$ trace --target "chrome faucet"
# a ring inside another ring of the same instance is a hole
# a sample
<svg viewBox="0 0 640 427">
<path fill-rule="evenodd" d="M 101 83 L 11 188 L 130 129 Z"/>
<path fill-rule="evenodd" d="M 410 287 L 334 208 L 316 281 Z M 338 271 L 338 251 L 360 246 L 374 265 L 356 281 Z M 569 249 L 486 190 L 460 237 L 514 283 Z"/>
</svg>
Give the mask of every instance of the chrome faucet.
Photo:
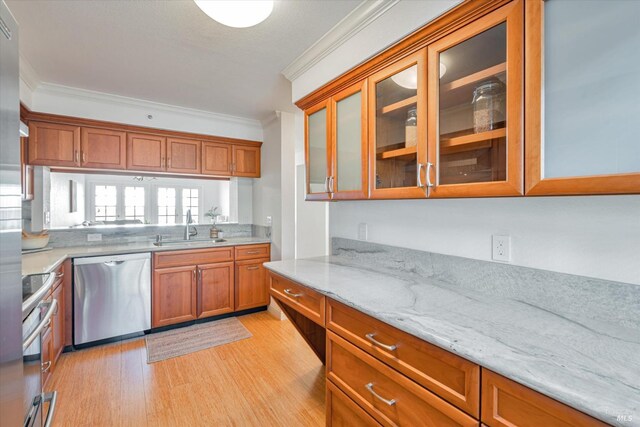
<svg viewBox="0 0 640 427">
<path fill-rule="evenodd" d="M 192 231 L 190 231 L 190 225 L 193 222 L 192 217 L 191 211 L 192 210 L 188 209 L 186 215 L 186 220 L 184 232 L 184 240 L 190 240 L 192 236 L 198 235 L 197 234 L 197 230 L 195 227 L 191 226 Z"/>
</svg>

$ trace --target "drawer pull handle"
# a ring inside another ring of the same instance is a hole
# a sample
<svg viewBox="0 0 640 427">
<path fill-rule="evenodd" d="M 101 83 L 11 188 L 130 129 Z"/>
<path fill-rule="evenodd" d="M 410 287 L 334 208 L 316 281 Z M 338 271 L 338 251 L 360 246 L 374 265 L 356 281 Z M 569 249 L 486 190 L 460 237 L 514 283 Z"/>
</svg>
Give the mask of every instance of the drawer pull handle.
<svg viewBox="0 0 640 427">
<path fill-rule="evenodd" d="M 369 383 L 365 385 L 365 388 L 376 398 L 389 406 L 392 406 L 396 404 L 396 400 L 394 399 L 386 399 L 381 396 L 373 390 L 374 385 L 373 383 Z"/>
<path fill-rule="evenodd" d="M 258 270 L 259 268 L 259 266 L 250 266 L 252 267 L 247 267 L 247 270 Z"/>
<path fill-rule="evenodd" d="M 251 251 L 247 251 L 246 254 L 260 254 L 260 251 L 258 250 L 255 250 Z"/>
<path fill-rule="evenodd" d="M 376 334 L 372 333 L 368 333 L 370 334 L 366 334 L 366 338 L 373 344 L 382 348 L 389 351 L 394 351 L 397 349 L 397 345 L 389 345 L 382 343 L 374 338 Z"/>
<path fill-rule="evenodd" d="M 59 279 L 60 277 L 61 279 L 64 275 L 64 272 L 58 272 L 55 277 Z"/>
<path fill-rule="evenodd" d="M 43 363 L 42 363 L 41 367 L 41 371 L 44 373 L 48 371 L 51 367 L 52 363 L 52 361 L 48 361 Z"/>
<path fill-rule="evenodd" d="M 299 298 L 299 297 L 303 296 L 303 293 L 295 293 L 290 290 L 292 289 L 284 289 L 285 294 L 289 295 L 290 296 L 295 298 Z"/>
</svg>

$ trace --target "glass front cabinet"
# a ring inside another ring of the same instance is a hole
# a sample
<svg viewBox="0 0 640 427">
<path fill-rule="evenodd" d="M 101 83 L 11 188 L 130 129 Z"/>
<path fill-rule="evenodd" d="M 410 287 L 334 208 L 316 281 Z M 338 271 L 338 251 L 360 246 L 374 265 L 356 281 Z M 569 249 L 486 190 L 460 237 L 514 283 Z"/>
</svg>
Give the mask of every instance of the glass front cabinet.
<svg viewBox="0 0 640 427">
<path fill-rule="evenodd" d="M 368 198 L 367 169 L 366 159 L 367 149 L 366 80 L 344 90 L 305 112 L 305 126 L 306 130 L 305 149 L 307 172 L 307 193 L 306 200 L 363 199 Z"/>
<path fill-rule="evenodd" d="M 338 92 L 366 63 L 333 82 L 337 94 L 306 109 L 308 199 L 388 199 L 580 194 L 605 194 L 640 193 L 640 146 L 630 125 L 640 113 L 639 56 L 624 54 L 640 43 L 634 21 L 640 14 L 640 1 L 616 2 L 604 12 L 595 4 L 576 9 L 570 0 L 514 0 L 508 3 L 494 2 L 460 25 L 451 20 L 449 31 L 430 32 L 428 25 L 371 60 L 369 71 L 362 73 L 362 83 Z M 602 12 L 616 18 L 599 19 Z M 458 8 L 473 7 L 464 2 Z"/>
</svg>

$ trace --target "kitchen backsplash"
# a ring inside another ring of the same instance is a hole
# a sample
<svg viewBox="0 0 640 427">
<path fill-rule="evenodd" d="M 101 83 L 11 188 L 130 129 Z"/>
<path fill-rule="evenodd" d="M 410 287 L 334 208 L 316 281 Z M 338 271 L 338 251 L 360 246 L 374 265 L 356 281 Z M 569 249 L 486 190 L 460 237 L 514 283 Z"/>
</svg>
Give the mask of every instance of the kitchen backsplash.
<svg viewBox="0 0 640 427">
<path fill-rule="evenodd" d="M 175 226 L 116 227 L 112 228 L 77 228 L 50 230 L 50 241 L 49 246 L 54 247 L 88 246 L 99 245 L 113 245 L 154 240 L 159 233 L 165 239 L 183 239 L 184 225 Z M 222 237 L 263 237 L 267 238 L 270 233 L 270 228 L 251 224 L 218 224 L 217 227 L 224 233 Z M 193 224 L 199 233 L 193 239 L 209 238 L 210 224 Z M 88 234 L 101 234 L 101 241 L 88 241 Z"/>
</svg>

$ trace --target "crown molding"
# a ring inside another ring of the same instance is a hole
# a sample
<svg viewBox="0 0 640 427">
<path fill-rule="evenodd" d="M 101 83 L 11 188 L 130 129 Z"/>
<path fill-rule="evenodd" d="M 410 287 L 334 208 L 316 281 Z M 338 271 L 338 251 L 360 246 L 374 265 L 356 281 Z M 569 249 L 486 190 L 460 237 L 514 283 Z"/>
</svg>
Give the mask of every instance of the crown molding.
<svg viewBox="0 0 640 427">
<path fill-rule="evenodd" d="M 41 83 L 41 79 L 31 64 L 24 55 L 19 55 L 19 74 L 20 78 L 27 86 L 32 92 L 38 88 Z"/>
<path fill-rule="evenodd" d="M 257 120 L 240 117 L 191 108 L 178 106 L 151 101 L 100 92 L 44 82 L 38 85 L 37 94 L 41 94 L 71 98 L 82 101 L 97 102 L 104 104 L 112 105 L 115 107 L 126 105 L 137 108 L 183 115 L 238 124 L 262 129 L 261 121 Z"/>
<path fill-rule="evenodd" d="M 401 0 L 365 0 L 317 41 L 286 67 L 281 73 L 290 81 L 293 81 L 355 35 L 377 19 L 398 3 Z"/>
</svg>

